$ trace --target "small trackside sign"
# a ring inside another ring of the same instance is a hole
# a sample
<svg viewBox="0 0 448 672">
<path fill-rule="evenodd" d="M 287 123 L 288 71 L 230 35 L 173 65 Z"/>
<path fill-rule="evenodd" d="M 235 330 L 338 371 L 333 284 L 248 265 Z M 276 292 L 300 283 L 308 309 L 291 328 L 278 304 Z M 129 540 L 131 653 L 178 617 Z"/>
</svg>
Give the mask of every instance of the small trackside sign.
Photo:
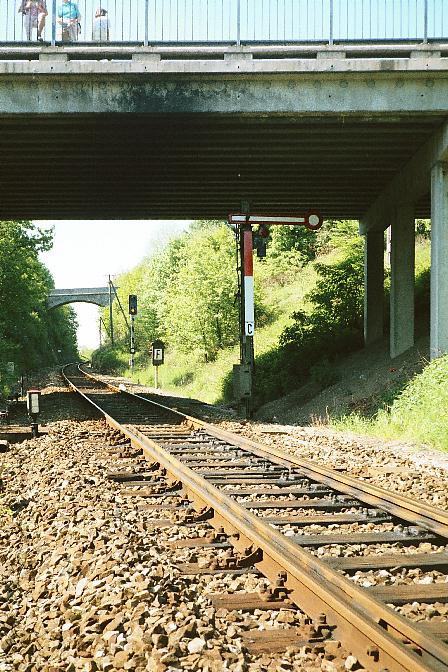
<svg viewBox="0 0 448 672">
<path fill-rule="evenodd" d="M 164 343 L 160 340 L 155 340 L 152 344 L 152 365 L 157 366 L 164 364 L 164 351 L 165 347 Z"/>
</svg>

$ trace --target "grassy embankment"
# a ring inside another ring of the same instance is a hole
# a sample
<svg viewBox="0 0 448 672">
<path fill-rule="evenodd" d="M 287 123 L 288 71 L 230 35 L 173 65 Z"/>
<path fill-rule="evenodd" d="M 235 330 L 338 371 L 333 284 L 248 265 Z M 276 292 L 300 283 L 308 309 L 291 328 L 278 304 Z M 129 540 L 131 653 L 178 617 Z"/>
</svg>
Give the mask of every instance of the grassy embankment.
<svg viewBox="0 0 448 672">
<path fill-rule="evenodd" d="M 233 365 L 239 362 L 239 345 L 234 346 L 220 351 L 215 361 L 207 363 L 197 360 L 191 355 L 170 350 L 166 351 L 165 363 L 159 370 L 159 383 L 163 390 L 200 399 L 209 403 L 213 403 L 221 400 L 224 381 L 231 372 Z M 261 285 L 265 295 L 269 296 L 269 304 L 272 310 L 269 322 L 256 330 L 255 343 L 256 355 L 264 354 L 277 346 L 280 335 L 286 326 L 290 324 L 292 311 L 303 308 L 303 297 L 314 286 L 317 276 L 312 263 L 304 267 L 289 271 L 287 283 L 283 277 L 273 278 L 269 268 L 260 270 L 255 280 Z M 153 367 L 138 369 L 132 374 L 127 368 L 123 375 L 150 386 L 154 384 Z M 127 360 L 127 355 L 121 355 L 123 363 Z M 324 258 L 335 257 L 334 253 Z"/>
<path fill-rule="evenodd" d="M 364 434 L 381 438 L 406 440 L 448 451 L 448 354 L 431 362 L 422 373 L 414 377 L 397 396 L 390 405 L 379 410 L 375 417 L 367 418 L 354 414 L 332 421 L 332 425 L 339 430 L 348 430 L 360 434 Z"/>
<path fill-rule="evenodd" d="M 393 392 L 388 391 L 384 402 L 373 417 L 364 417 L 356 413 L 339 418 L 332 418 L 330 422 L 334 428 L 387 439 L 398 439 L 426 445 L 439 449 L 448 450 L 448 355 L 437 359 L 426 365 L 422 373 L 418 374 L 404 385 L 402 384 Z M 428 295 L 429 283 L 430 251 L 428 241 L 416 246 L 416 269 L 417 307 L 420 298 Z"/>
</svg>

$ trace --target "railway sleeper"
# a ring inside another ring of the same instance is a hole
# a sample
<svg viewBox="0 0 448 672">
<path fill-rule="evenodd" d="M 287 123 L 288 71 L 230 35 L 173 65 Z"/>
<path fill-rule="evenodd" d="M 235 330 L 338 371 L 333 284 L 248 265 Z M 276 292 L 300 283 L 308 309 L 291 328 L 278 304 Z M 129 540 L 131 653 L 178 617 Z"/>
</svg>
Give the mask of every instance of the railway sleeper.
<svg viewBox="0 0 448 672">
<path fill-rule="evenodd" d="M 140 472 L 129 472 L 125 471 L 117 472 L 106 472 L 106 478 L 113 481 L 118 482 L 131 482 L 140 481 L 149 482 L 154 481 L 155 470 L 150 467 Z"/>
<path fill-rule="evenodd" d="M 415 568 L 436 569 L 448 569 L 448 552 L 433 552 L 431 553 L 416 553 L 411 555 L 399 554 L 392 554 L 335 558 L 328 557 L 324 561 L 334 568 L 348 573 L 352 572 L 385 569 Z"/>
<path fill-rule="evenodd" d="M 297 534 L 285 540 L 279 532 L 272 530 L 273 544 L 266 542 L 268 526 L 259 519 L 259 530 L 254 517 L 226 497 L 230 492 L 224 490 L 220 495 L 200 483 L 199 470 L 183 472 L 178 460 L 161 453 L 148 441 L 143 451 L 161 462 L 172 476 L 186 484 L 182 491 L 187 492 L 200 515 L 208 507 L 212 512 L 211 519 L 219 534 L 211 534 L 203 528 L 195 539 L 173 541 L 173 545 L 188 547 L 229 548 L 229 540 L 239 551 L 258 543 L 265 551 L 262 561 L 254 563 L 271 582 L 271 588 L 263 595 L 256 593 L 233 593 L 226 595 L 210 595 L 216 607 L 233 610 L 297 609 L 289 600 L 296 602 L 304 612 L 314 617 L 322 635 L 331 635 L 333 627 L 352 645 L 359 660 L 374 672 L 386 669 L 416 671 L 448 669 L 448 652 L 434 636 L 415 636 L 416 628 L 384 604 L 398 604 L 399 593 L 376 596 L 374 592 L 354 586 L 323 563 L 318 565 L 312 555 L 299 547 L 318 548 L 341 545 L 394 543 L 416 546 L 423 541 L 436 545 L 444 544 L 443 526 L 448 527 L 442 517 L 440 524 L 435 524 L 429 507 L 422 506 L 423 512 L 406 507 L 406 497 L 396 497 L 391 504 L 388 495 L 354 482 L 350 477 L 334 478 L 330 470 L 291 458 L 288 462 L 277 449 L 266 450 L 245 439 L 235 438 L 235 446 L 243 446 L 249 455 L 263 456 L 270 464 L 262 471 L 249 469 L 242 473 L 235 469 L 213 471 L 220 474 L 207 480 L 209 485 L 253 485 L 257 488 L 272 485 L 289 490 L 296 488 L 326 487 L 356 497 L 369 504 L 374 501 L 387 502 L 382 508 L 395 518 L 397 512 L 403 512 L 402 521 L 413 521 L 397 527 L 392 532 L 304 535 Z M 190 450 L 210 449 L 210 439 L 205 436 L 205 429 L 211 435 L 233 441 L 225 431 L 205 425 L 203 432 L 185 434 Z M 446 584 L 434 584 L 439 587 L 434 596 L 434 585 L 422 587 L 431 588 L 433 597 L 447 601 Z M 91 394 L 96 402 L 101 397 L 118 411 L 118 395 L 101 395 Z M 144 438 L 139 428 L 124 427 L 123 432 L 139 441 Z M 411 595 L 400 595 L 406 602 L 415 601 L 415 583 Z M 222 535 L 219 525 L 223 525 L 230 537 Z M 175 443 L 180 433 L 171 428 Z M 409 643 L 400 648 L 397 644 L 402 640 Z M 160 527 L 163 520 L 154 521 L 155 527 Z M 432 532 L 423 529 L 427 521 Z M 428 590 L 422 598 L 431 599 Z M 185 424 L 200 425 L 187 419 Z M 423 521 L 418 528 L 414 521 Z M 113 420 L 114 427 L 121 414 Z M 281 557 L 280 550 L 284 551 L 285 557 Z M 347 600 L 347 595 L 357 598 Z M 386 588 L 375 585 L 377 590 Z"/>
<path fill-rule="evenodd" d="M 214 510 L 210 507 L 203 507 L 196 515 L 192 514 L 187 514 L 181 524 L 190 525 L 195 525 L 198 523 L 207 521 L 212 519 L 214 515 Z"/>
<path fill-rule="evenodd" d="M 220 573 L 224 571 L 230 573 L 235 571 L 238 573 L 258 573 L 258 571 L 254 566 L 263 559 L 263 553 L 261 549 L 257 549 L 249 548 L 245 553 L 241 554 L 236 553 L 234 547 L 229 547 L 223 556 L 215 558 L 206 565 L 199 566 L 197 563 L 189 563 L 189 573 L 213 574 Z M 182 564 L 182 571 L 186 571 L 186 566 Z"/>
<path fill-rule="evenodd" d="M 348 508 L 359 508 L 364 509 L 363 505 L 359 500 L 351 499 L 347 497 L 338 495 L 325 498 L 314 497 L 311 499 L 299 499 L 295 497 L 291 499 L 254 500 L 239 501 L 239 504 L 245 508 L 258 510 L 271 509 L 300 509 L 304 508 L 317 509 L 334 510 Z"/>
<path fill-rule="evenodd" d="M 307 645 L 316 644 L 323 642 L 325 638 L 317 632 L 315 627 L 311 622 L 310 624 L 304 623 L 303 625 L 283 630 L 278 628 L 261 630 L 251 630 L 247 632 L 243 632 L 241 636 L 245 646 L 252 654 L 272 653 L 280 653 L 289 648 L 301 648 Z"/>
</svg>

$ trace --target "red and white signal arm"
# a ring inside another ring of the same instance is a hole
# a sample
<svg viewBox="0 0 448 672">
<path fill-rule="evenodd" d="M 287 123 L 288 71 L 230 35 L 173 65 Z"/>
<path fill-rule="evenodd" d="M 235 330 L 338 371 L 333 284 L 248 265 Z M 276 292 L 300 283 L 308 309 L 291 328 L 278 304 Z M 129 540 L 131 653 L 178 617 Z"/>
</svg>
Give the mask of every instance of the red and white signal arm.
<svg viewBox="0 0 448 672">
<path fill-rule="evenodd" d="M 161 340 L 157 340 L 152 343 L 152 365 L 157 366 L 164 364 L 164 354 L 165 344 Z"/>
<path fill-rule="evenodd" d="M 323 225 L 323 219 L 319 212 L 310 211 L 303 214 L 298 214 L 294 215 L 288 214 L 255 214 L 233 213 L 229 214 L 228 219 L 229 223 L 239 225 L 245 224 L 252 225 L 264 225 L 268 226 L 275 225 L 289 225 L 294 226 L 301 225 L 310 230 L 318 230 Z"/>
</svg>

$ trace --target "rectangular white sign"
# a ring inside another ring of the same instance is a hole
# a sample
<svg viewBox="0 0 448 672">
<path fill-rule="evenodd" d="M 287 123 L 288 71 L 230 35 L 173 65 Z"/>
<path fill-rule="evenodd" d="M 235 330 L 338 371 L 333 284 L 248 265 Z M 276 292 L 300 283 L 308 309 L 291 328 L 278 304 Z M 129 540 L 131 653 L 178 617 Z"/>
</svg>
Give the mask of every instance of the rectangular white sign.
<svg viewBox="0 0 448 672">
<path fill-rule="evenodd" d="M 244 298 L 245 304 L 244 308 L 245 318 L 245 336 L 254 336 L 254 281 L 253 276 L 244 276 Z"/>
</svg>

